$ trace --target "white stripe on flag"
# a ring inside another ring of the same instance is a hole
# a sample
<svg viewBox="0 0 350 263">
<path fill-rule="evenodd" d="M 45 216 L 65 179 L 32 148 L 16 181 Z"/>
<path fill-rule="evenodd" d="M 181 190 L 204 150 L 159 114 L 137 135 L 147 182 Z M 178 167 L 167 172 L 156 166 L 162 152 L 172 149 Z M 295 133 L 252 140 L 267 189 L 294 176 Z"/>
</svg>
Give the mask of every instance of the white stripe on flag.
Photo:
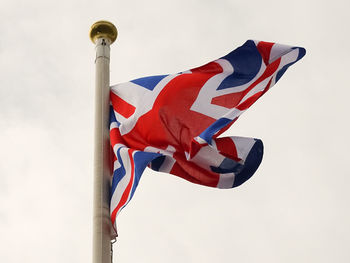
<svg viewBox="0 0 350 263">
<path fill-rule="evenodd" d="M 248 99 L 252 96 L 261 91 L 263 91 L 266 87 L 271 78 L 271 76 L 267 78 L 260 82 L 252 89 L 246 94 L 240 102 L 240 104 L 244 102 L 244 101 Z"/>
<path fill-rule="evenodd" d="M 271 63 L 280 57 L 290 52 L 292 47 L 287 45 L 277 44 L 275 43 L 272 47 L 270 53 L 269 64 Z"/>
<path fill-rule="evenodd" d="M 112 196 L 111 201 L 111 213 L 117 207 L 131 179 L 131 173 L 134 171 L 131 171 L 131 164 L 130 159 L 128 154 L 128 150 L 127 148 L 123 148 L 120 150 L 121 162 L 123 165 L 126 172 L 124 176 L 119 182 Z M 121 210 L 120 208 L 118 212 L 117 213 L 117 217 Z M 130 193 L 128 193 L 128 201 L 129 199 Z M 128 202 L 126 202 L 123 206 L 127 203 Z"/>
<path fill-rule="evenodd" d="M 245 160 L 249 153 L 251 149 L 254 145 L 255 144 L 255 140 L 252 138 L 240 137 L 236 137 L 234 136 L 230 138 L 233 140 L 233 141 L 236 147 L 237 153 L 238 158 Z"/>
<path fill-rule="evenodd" d="M 284 55 L 281 59 L 280 66 L 279 64 L 278 70 L 279 70 L 284 67 L 284 66 L 288 64 L 296 61 L 298 57 L 299 53 L 299 49 L 295 49 L 291 51 L 288 54 Z"/>
<path fill-rule="evenodd" d="M 235 174 L 233 173 L 229 173 L 225 174 L 220 174 L 219 181 L 217 185 L 217 188 L 223 189 L 232 188 L 235 178 Z"/>
</svg>

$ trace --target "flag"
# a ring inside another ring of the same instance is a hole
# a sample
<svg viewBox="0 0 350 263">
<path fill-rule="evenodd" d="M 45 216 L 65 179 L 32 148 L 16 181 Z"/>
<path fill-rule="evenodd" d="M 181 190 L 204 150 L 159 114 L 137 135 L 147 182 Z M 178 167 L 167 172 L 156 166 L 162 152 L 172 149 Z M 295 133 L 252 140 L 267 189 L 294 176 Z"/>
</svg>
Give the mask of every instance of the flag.
<svg viewBox="0 0 350 263">
<path fill-rule="evenodd" d="M 289 67 L 305 55 L 305 49 L 268 42 L 249 40 L 245 44 L 223 57 L 197 68 L 175 74 L 144 77 L 120 84 L 111 87 L 110 98 L 111 103 L 110 114 L 110 138 L 113 151 L 113 175 L 111 187 L 111 219 L 114 226 L 117 216 L 133 196 L 143 171 L 147 166 L 156 171 L 169 173 L 194 183 L 217 188 L 231 188 L 241 185 L 253 175 L 262 161 L 263 151 L 263 143 L 260 139 L 233 136 L 229 137 L 218 137 L 236 121 L 238 117 L 277 82 Z"/>
</svg>

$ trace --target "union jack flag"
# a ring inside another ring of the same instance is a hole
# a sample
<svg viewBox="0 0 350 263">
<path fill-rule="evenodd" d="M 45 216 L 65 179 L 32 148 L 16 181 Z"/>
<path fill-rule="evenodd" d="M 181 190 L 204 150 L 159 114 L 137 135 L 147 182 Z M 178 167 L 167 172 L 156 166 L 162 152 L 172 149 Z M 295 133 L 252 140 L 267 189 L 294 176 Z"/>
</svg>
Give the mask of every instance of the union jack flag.
<svg viewBox="0 0 350 263">
<path fill-rule="evenodd" d="M 145 77 L 111 87 L 110 99 L 111 103 L 110 114 L 110 138 L 114 156 L 114 169 L 111 190 L 111 219 L 114 226 L 116 217 L 131 199 L 140 180 L 141 175 L 147 166 L 156 171 L 169 173 L 183 178 L 194 183 L 217 188 L 231 188 L 241 185 L 253 175 L 262 161 L 263 151 L 262 141 L 254 138 L 236 137 L 218 137 L 236 121 L 238 117 L 277 82 L 289 67 L 305 55 L 305 49 L 267 42 L 248 40 L 245 44 L 223 57 L 200 67 L 175 74 Z"/>
</svg>

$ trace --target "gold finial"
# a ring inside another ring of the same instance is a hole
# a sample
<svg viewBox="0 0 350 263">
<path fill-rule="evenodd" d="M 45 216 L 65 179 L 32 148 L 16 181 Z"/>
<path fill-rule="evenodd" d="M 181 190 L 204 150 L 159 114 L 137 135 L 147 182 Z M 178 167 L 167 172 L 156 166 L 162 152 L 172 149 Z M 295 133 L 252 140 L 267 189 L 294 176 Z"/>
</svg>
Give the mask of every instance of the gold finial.
<svg viewBox="0 0 350 263">
<path fill-rule="evenodd" d="M 93 43 L 96 43 L 96 40 L 99 38 L 106 38 L 110 40 L 111 41 L 111 45 L 116 39 L 118 34 L 118 32 L 115 26 L 110 22 L 101 20 L 95 23 L 91 26 L 90 33 L 90 38 Z"/>
</svg>

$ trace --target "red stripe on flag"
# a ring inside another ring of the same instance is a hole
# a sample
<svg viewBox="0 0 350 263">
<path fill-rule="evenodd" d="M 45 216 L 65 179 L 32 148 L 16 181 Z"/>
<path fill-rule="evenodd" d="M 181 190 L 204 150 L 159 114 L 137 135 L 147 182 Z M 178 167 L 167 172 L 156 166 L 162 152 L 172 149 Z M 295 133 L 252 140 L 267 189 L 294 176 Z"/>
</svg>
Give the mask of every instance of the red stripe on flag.
<svg viewBox="0 0 350 263">
<path fill-rule="evenodd" d="M 190 158 L 193 158 L 199 151 L 202 147 L 206 145 L 207 144 L 201 144 L 196 141 L 193 139 L 191 142 L 190 150 L 189 152 Z"/>
<path fill-rule="evenodd" d="M 212 98 L 211 103 L 212 104 L 224 107 L 229 109 L 233 108 L 238 105 L 241 100 L 244 96 L 243 90 L 242 92 L 232 93 L 219 96 Z"/>
<path fill-rule="evenodd" d="M 202 66 L 192 69 L 191 70 L 192 73 L 198 73 L 211 74 L 215 75 L 219 73 L 223 72 L 223 70 L 219 63 L 214 62 L 210 62 Z"/>
<path fill-rule="evenodd" d="M 157 148 L 164 149 L 171 145 L 179 151 L 190 151 L 190 143 L 194 137 L 198 136 L 201 132 L 213 123 L 215 119 L 202 113 L 190 110 L 198 96 L 201 89 L 206 82 L 215 75 L 223 72 L 222 68 L 217 62 L 212 62 L 204 66 L 191 70 L 193 74 L 182 74 L 172 79 L 162 90 L 157 97 L 151 110 L 139 118 L 131 133 L 122 135 L 127 144 L 135 149 L 143 149 L 150 145 L 157 145 Z"/>
<path fill-rule="evenodd" d="M 136 109 L 135 107 L 124 100 L 115 94 L 111 91 L 110 94 L 110 98 L 112 102 L 113 109 L 118 113 L 123 116 L 123 117 L 128 118 L 133 115 Z"/>
<path fill-rule="evenodd" d="M 113 211 L 111 215 L 111 220 L 113 225 L 114 225 L 117 213 L 126 203 L 130 194 L 131 194 L 131 190 L 134 180 L 134 162 L 132 157 L 132 153 L 135 151 L 129 148 L 128 153 L 130 159 L 131 167 L 131 175 L 130 180 L 126 188 L 123 193 L 122 197 L 117 206 Z"/>
<path fill-rule="evenodd" d="M 120 130 L 116 128 L 117 129 L 112 129 L 110 132 L 110 143 L 112 146 L 113 147 L 117 144 L 123 144 L 125 145 L 124 139 L 123 138 L 121 134 L 120 135 Z"/>
<path fill-rule="evenodd" d="M 236 107 L 241 111 L 248 109 L 251 105 L 255 103 L 255 101 L 259 99 L 262 95 L 266 93 L 266 92 L 270 87 L 272 79 L 270 79 L 270 80 L 266 87 L 262 91 L 258 92 L 252 96 L 250 97 L 242 103 Z"/>
<path fill-rule="evenodd" d="M 277 70 L 281 61 L 281 58 L 279 58 L 272 63 L 267 66 L 263 74 L 250 86 L 245 90 L 244 91 L 244 95 L 245 95 L 253 89 L 255 88 L 255 86 L 259 84 L 267 78 L 273 75 Z"/>
<path fill-rule="evenodd" d="M 272 47 L 275 44 L 268 42 L 260 41 L 257 46 L 257 48 L 263 59 L 266 65 L 270 64 L 269 63 L 270 55 Z"/>
<path fill-rule="evenodd" d="M 281 59 L 279 58 L 272 63 L 268 65 L 263 74 L 250 86 L 247 89 L 240 92 L 228 94 L 223 95 L 215 97 L 212 99 L 211 103 L 220 106 L 230 109 L 234 108 L 235 107 L 240 110 L 244 110 L 242 108 L 242 104 L 239 104 L 246 94 L 251 90 L 257 85 L 275 73 L 279 66 Z M 245 100 L 244 105 L 248 105 Z M 257 99 L 256 95 L 253 97 Z"/>
<path fill-rule="evenodd" d="M 261 92 L 258 92 L 247 99 L 239 105 L 237 107 L 238 110 L 242 111 L 248 109 L 251 105 L 255 103 L 255 102 L 263 93 L 263 91 L 259 91 Z"/>
<path fill-rule="evenodd" d="M 215 140 L 216 146 L 219 152 L 226 157 L 227 157 L 236 161 L 240 161 L 242 159 L 238 158 L 238 156 L 236 146 L 232 139 L 229 137 L 224 137 L 222 138 L 216 138 Z"/>
<path fill-rule="evenodd" d="M 199 166 L 195 163 L 187 161 L 185 157 L 178 153 L 174 153 L 174 158 L 176 161 L 173 166 L 170 172 L 170 174 L 172 174 L 182 178 L 193 183 L 212 187 L 216 187 L 219 181 L 220 175 L 218 174 L 205 169 Z"/>
</svg>

